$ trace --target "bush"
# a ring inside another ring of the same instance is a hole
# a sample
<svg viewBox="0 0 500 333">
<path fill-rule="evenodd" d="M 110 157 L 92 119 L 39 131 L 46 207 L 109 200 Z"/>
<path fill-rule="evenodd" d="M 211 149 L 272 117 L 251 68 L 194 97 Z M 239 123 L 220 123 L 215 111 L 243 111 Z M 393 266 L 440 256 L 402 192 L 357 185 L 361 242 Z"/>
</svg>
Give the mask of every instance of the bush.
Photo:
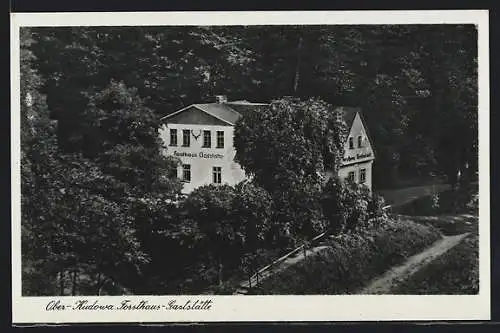
<svg viewBox="0 0 500 333">
<path fill-rule="evenodd" d="M 387 221 L 381 224 L 367 228 L 364 232 L 342 234 L 330 242 L 330 247 L 307 260 L 289 268 L 263 281 L 258 290 L 253 292 L 257 294 L 347 294 L 354 293 L 359 288 L 394 265 L 401 263 L 408 257 L 425 249 L 440 238 L 440 234 L 436 229 L 407 221 L 403 222 Z"/>
<path fill-rule="evenodd" d="M 334 233 L 364 228 L 368 227 L 371 219 L 382 218 L 386 218 L 387 216 L 383 209 L 385 202 L 382 196 L 376 195 L 372 195 L 367 187 L 354 184 L 347 184 L 336 178 L 331 178 L 326 184 L 323 189 L 321 201 L 324 216 L 328 220 L 330 230 Z"/>
<path fill-rule="evenodd" d="M 266 247 L 265 238 L 271 228 L 272 201 L 270 195 L 263 189 L 251 183 L 245 181 L 233 187 L 228 185 L 210 185 L 199 187 L 188 196 L 182 206 L 187 216 L 197 227 L 200 233 L 200 238 L 204 240 L 203 247 L 211 262 L 211 266 L 216 267 L 216 273 L 206 275 L 218 279 L 217 283 L 221 284 L 241 266 L 242 259 L 249 253 L 255 253 L 257 249 Z"/>
<path fill-rule="evenodd" d="M 234 220 L 236 225 L 241 225 L 244 235 L 244 242 L 245 251 L 249 251 L 254 252 L 259 247 L 265 246 L 264 241 L 269 234 L 271 228 L 272 206 L 272 199 L 268 192 L 261 188 L 247 181 L 243 181 L 235 186 L 235 196 L 232 205 L 232 210 L 231 214 Z"/>
<path fill-rule="evenodd" d="M 378 194 L 374 194 L 368 204 L 368 209 L 370 217 L 371 218 L 375 219 L 380 218 L 386 218 L 387 216 L 387 212 L 383 209 L 386 205 L 384 197 Z"/>
</svg>

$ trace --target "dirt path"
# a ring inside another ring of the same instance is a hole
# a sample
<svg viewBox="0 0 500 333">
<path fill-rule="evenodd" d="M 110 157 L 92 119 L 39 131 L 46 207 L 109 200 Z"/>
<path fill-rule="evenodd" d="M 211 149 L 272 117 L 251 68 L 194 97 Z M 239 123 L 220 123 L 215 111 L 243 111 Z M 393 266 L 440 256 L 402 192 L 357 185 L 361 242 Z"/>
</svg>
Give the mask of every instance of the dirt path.
<svg viewBox="0 0 500 333">
<path fill-rule="evenodd" d="M 394 267 L 378 278 L 374 280 L 368 285 L 356 294 L 390 294 L 391 289 L 399 283 L 416 272 L 420 269 L 458 244 L 462 240 L 470 233 L 464 233 L 459 235 L 445 236 L 430 247 L 422 252 L 411 257 L 402 265 Z"/>
</svg>

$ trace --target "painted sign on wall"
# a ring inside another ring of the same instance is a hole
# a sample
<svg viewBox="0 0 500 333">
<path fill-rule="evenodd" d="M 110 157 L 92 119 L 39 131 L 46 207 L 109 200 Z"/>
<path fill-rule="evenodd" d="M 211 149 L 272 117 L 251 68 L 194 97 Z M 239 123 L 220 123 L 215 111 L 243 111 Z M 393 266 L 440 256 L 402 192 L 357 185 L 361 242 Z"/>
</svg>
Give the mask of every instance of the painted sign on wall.
<svg viewBox="0 0 500 333">
<path fill-rule="evenodd" d="M 217 159 L 223 159 L 224 157 L 224 155 L 220 154 L 215 154 L 202 152 L 196 153 L 186 152 L 182 152 L 174 151 L 173 154 L 177 157 L 183 157 L 200 158 L 204 158 L 208 159 L 212 158 Z"/>
</svg>

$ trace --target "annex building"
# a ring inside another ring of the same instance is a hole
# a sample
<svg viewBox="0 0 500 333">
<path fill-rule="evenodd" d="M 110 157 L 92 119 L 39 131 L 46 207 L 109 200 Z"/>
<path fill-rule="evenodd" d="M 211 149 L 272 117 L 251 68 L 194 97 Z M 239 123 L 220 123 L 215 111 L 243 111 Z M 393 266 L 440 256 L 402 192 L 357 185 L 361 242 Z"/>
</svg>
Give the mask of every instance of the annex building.
<svg viewBox="0 0 500 333">
<path fill-rule="evenodd" d="M 183 193 L 188 193 L 200 186 L 211 184 L 224 184 L 235 185 L 246 178 L 245 173 L 239 164 L 234 161 L 236 152 L 233 145 L 234 125 L 239 118 L 247 112 L 255 112 L 269 104 L 263 103 L 253 103 L 246 101 L 229 101 L 223 96 L 217 96 L 216 103 L 193 104 L 161 118 L 163 125 L 160 129 L 160 136 L 167 147 L 166 154 L 179 158 L 182 164 L 178 166 L 177 176 L 184 181 Z M 359 109 L 347 107 L 338 107 L 339 114 L 344 118 L 350 131 L 345 143 L 345 155 L 337 176 L 343 179 L 364 184 L 371 190 L 372 186 L 372 166 L 375 156 L 366 126 Z M 327 172 L 326 177 L 334 176 L 331 172 Z"/>
</svg>

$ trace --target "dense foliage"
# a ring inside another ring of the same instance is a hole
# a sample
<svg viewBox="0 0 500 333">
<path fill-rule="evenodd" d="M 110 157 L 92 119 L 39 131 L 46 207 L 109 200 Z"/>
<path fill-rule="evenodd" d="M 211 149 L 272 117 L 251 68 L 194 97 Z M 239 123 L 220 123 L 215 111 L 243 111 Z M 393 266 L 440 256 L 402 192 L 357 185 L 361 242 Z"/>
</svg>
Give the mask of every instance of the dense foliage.
<svg viewBox="0 0 500 333">
<path fill-rule="evenodd" d="M 371 224 L 380 222 L 387 218 L 387 213 L 382 209 L 385 206 L 383 197 L 376 194 L 371 194 L 366 186 L 358 185 L 354 183 L 350 184 L 341 181 L 337 178 L 330 178 L 322 189 L 320 201 L 323 214 L 328 223 L 328 229 L 334 233 L 345 232 L 362 229 L 370 226 Z"/>
<path fill-rule="evenodd" d="M 212 267 L 216 267 L 218 284 L 222 284 L 224 280 L 224 274 L 225 268 L 239 268 L 245 255 L 251 255 L 256 253 L 257 249 L 265 247 L 265 240 L 271 228 L 271 202 L 269 194 L 264 190 L 248 182 L 243 182 L 234 187 L 226 185 L 221 186 L 211 185 L 202 186 L 190 193 L 183 205 L 189 219 L 195 223 L 206 241 L 205 250 L 211 258 Z"/>
<path fill-rule="evenodd" d="M 35 28 L 33 37 L 40 42 L 30 46 L 37 58 L 37 67 L 45 81 L 42 91 L 47 94 L 51 112 L 60 120 L 59 136 L 71 137 L 80 135 L 87 98 L 81 91 L 83 86 L 99 90 L 107 86 L 110 78 L 136 88 L 148 107 L 163 116 L 191 103 L 212 100 L 215 94 L 226 94 L 231 99 L 244 99 L 266 102 L 289 95 L 306 100 L 312 97 L 319 97 L 331 104 L 359 106 L 363 109 L 378 155 L 374 176 L 378 185 L 389 185 L 397 180 L 398 174 L 412 175 L 445 174 L 453 184 L 460 170 L 462 177 L 473 177 L 477 166 L 477 29 L 472 25 L 388 25 L 384 26 L 318 26 L 156 27 L 101 27 Z M 67 149 L 75 148 L 66 142 Z"/>
<path fill-rule="evenodd" d="M 329 104 L 317 99 L 302 100 L 291 98 L 282 98 L 272 102 L 270 106 L 259 111 L 246 114 L 236 123 L 235 136 L 236 159 L 243 168 L 253 179 L 270 193 L 273 199 L 275 211 L 275 220 L 292 233 L 310 236 L 318 233 L 323 230 L 319 199 L 324 181 L 325 171 L 337 171 L 344 153 L 343 149 L 346 127 Z"/>
<path fill-rule="evenodd" d="M 134 201 L 143 199 L 148 195 L 155 194 L 160 200 L 150 203 L 149 209 L 158 209 L 157 205 L 163 205 L 162 199 L 175 198 L 181 186 L 177 180 L 164 177 L 175 164 L 161 154 L 161 145 L 157 136 L 158 123 L 154 114 L 145 107 L 132 89 L 128 89 L 125 85 L 112 80 L 102 90 L 97 91 L 91 86 L 80 86 L 80 94 L 85 95 L 87 104 L 82 107 L 81 132 L 75 132 L 69 137 L 59 136 L 61 127 L 50 120 L 37 71 L 33 65 L 35 59 L 28 46 L 32 45 L 29 32 L 24 30 L 22 40 L 21 68 L 23 101 L 21 111 L 23 122 L 22 159 L 23 262 L 26 273 L 22 291 L 27 294 L 100 294 L 103 287 L 112 284 L 106 292 L 126 292 L 129 286 L 133 288 L 132 279 L 141 274 L 142 267 L 149 262 L 149 255 L 142 251 L 136 221 L 131 213 Z M 38 280 L 53 282 L 40 288 Z M 65 149 L 66 144 L 71 145 L 74 149 Z"/>
<path fill-rule="evenodd" d="M 421 251 L 440 238 L 440 234 L 436 229 L 407 221 L 408 222 L 387 222 L 359 233 L 348 233 L 342 234 L 330 241 L 330 246 L 317 255 L 274 275 L 264 281 L 255 292 L 259 294 L 348 294 L 355 293 L 369 281 L 394 265 L 399 264 L 410 256 Z"/>
</svg>

